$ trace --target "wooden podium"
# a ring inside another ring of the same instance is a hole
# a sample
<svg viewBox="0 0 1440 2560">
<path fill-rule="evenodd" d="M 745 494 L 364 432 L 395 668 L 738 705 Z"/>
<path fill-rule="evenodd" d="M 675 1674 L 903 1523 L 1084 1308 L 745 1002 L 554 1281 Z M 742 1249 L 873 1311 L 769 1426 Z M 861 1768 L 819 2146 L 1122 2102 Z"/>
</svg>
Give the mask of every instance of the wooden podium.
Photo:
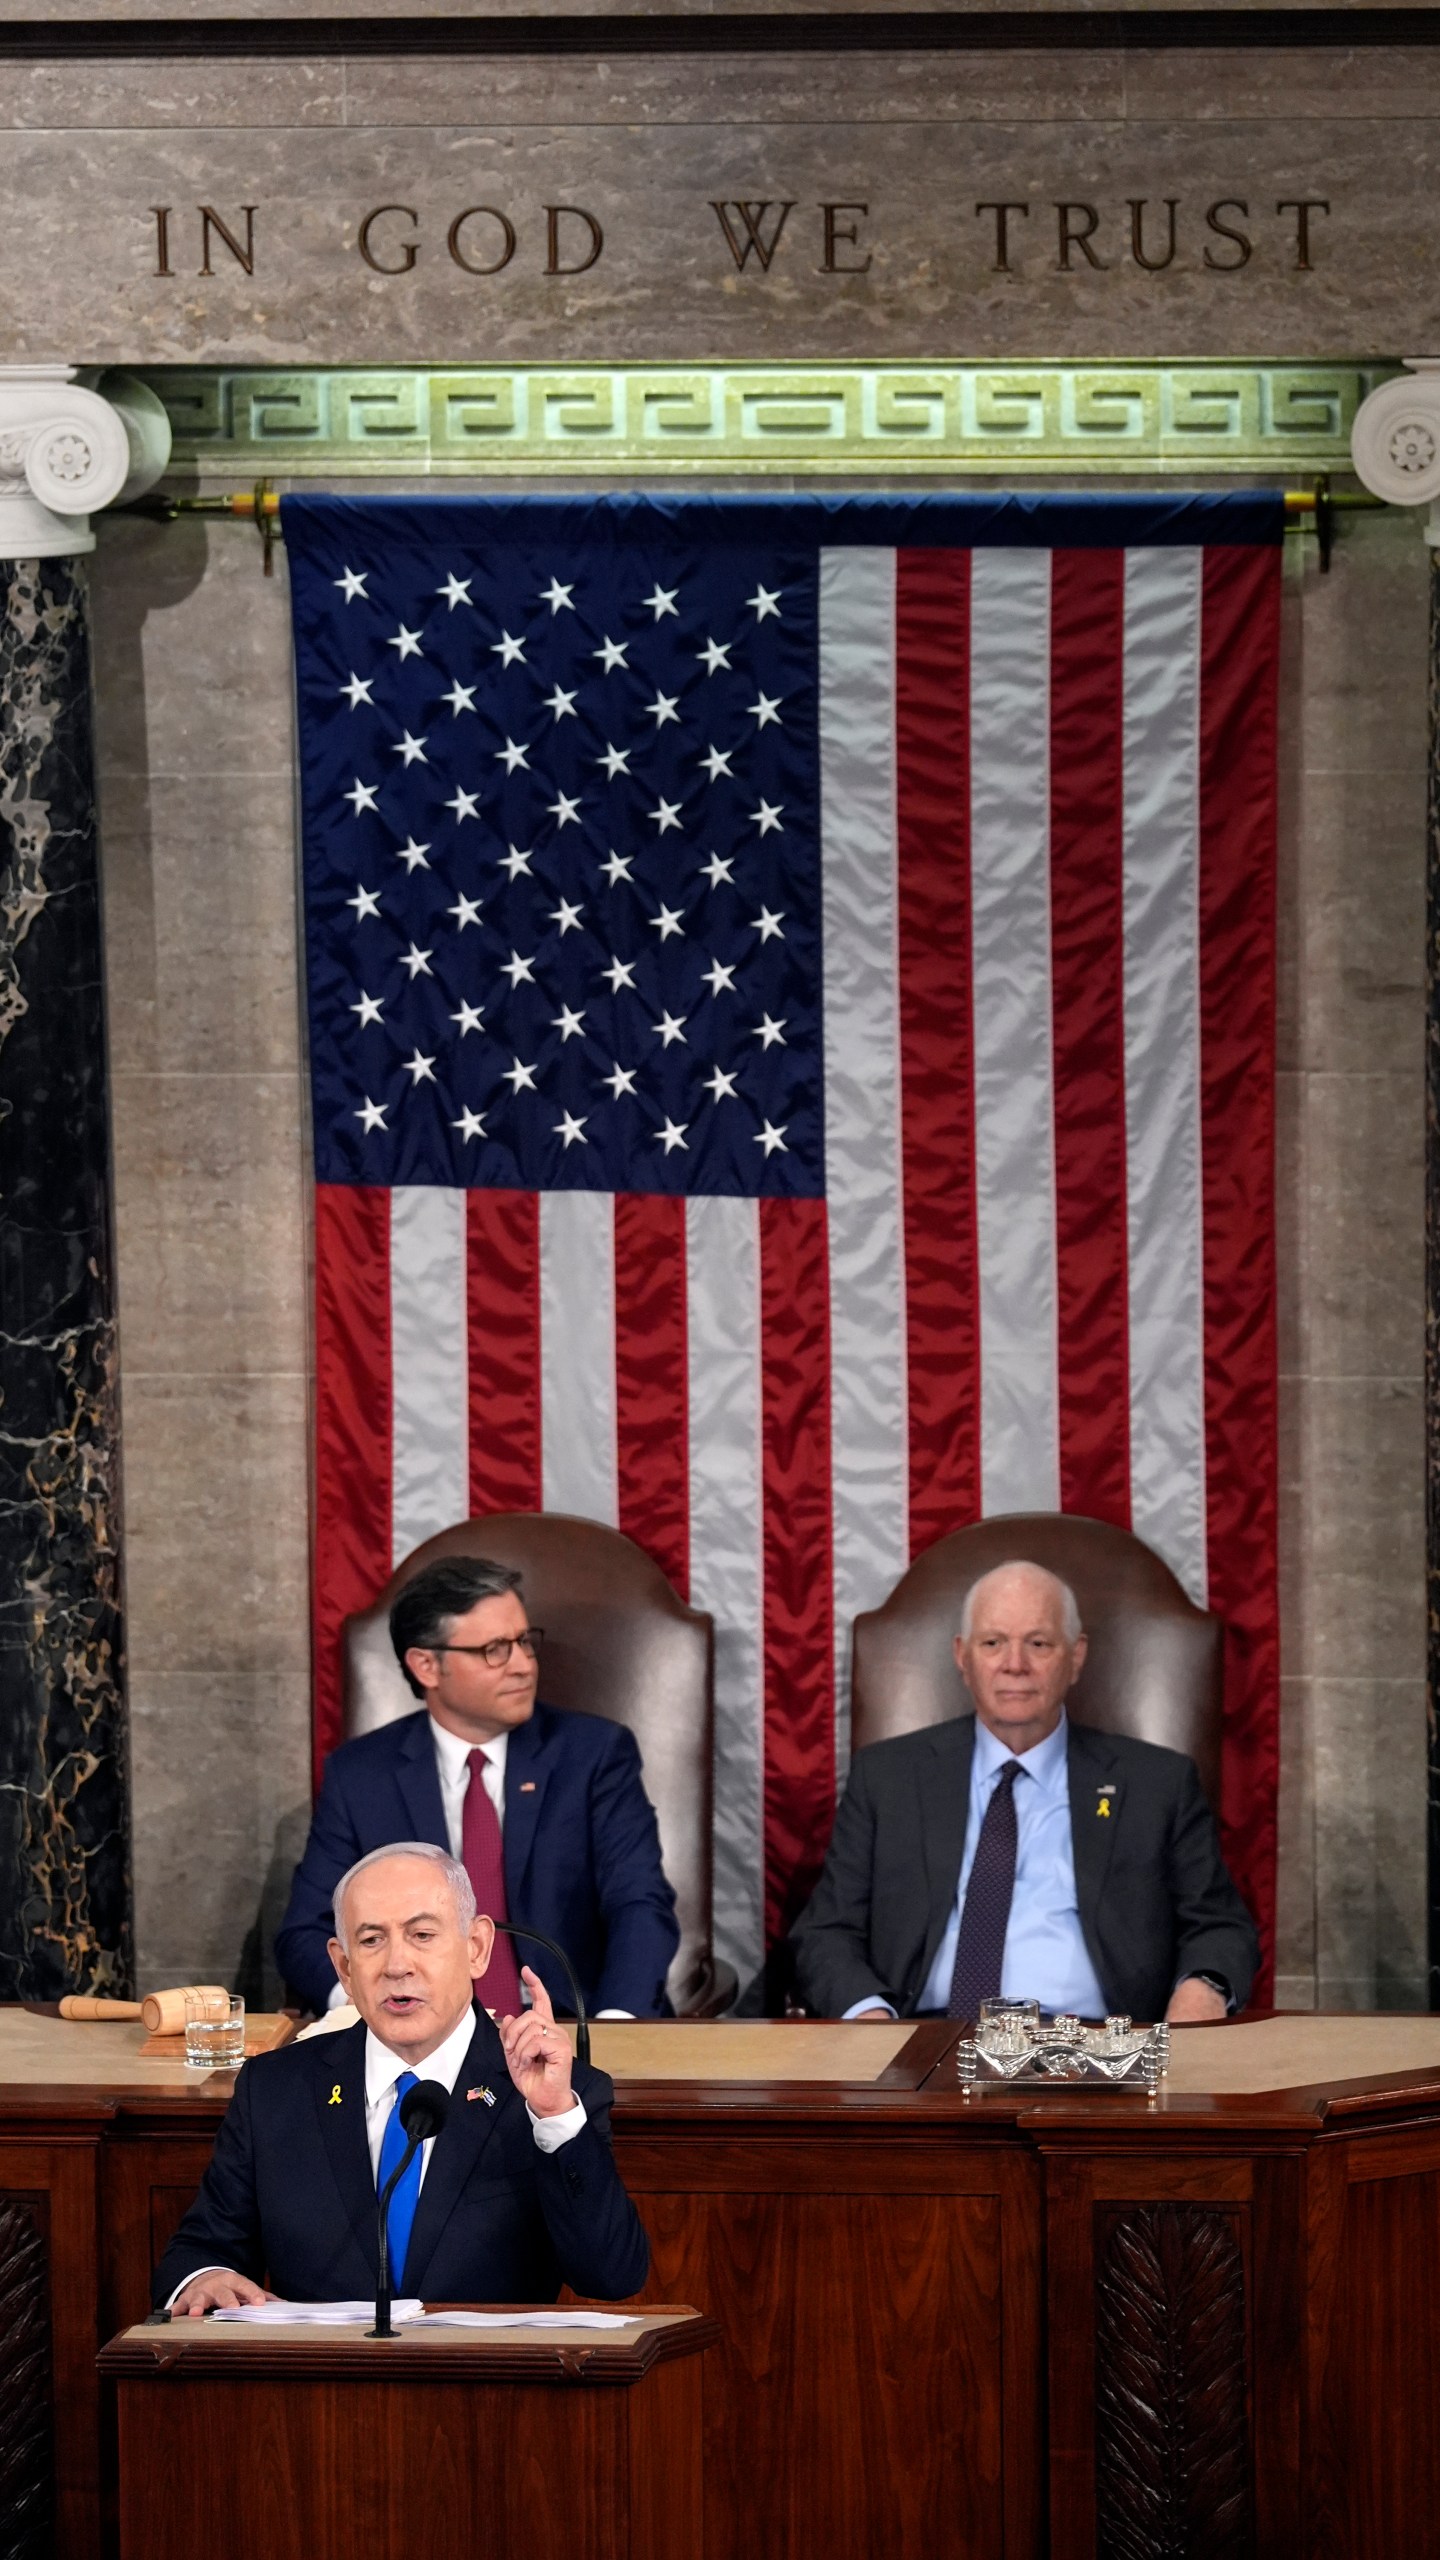
<svg viewBox="0 0 1440 2560">
<path fill-rule="evenodd" d="M 646 2306 L 625 2330 L 411 2330 L 382 2343 L 353 2327 L 253 2327 L 210 2320 L 127 2328 L 100 2354 L 100 2375 L 115 2386 L 118 2416 L 120 2560 L 255 2560 L 344 2560 L 416 2550 L 431 2560 L 510 2560 L 702 2560 L 703 2530 L 700 2351 L 718 2340 L 717 2324 L 686 2307 Z"/>
</svg>

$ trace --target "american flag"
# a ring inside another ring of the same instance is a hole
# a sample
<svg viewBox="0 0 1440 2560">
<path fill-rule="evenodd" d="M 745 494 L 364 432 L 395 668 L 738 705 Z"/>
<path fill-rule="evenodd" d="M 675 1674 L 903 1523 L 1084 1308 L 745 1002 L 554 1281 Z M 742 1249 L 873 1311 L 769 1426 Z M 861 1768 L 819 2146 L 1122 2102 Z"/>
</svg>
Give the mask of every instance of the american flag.
<svg viewBox="0 0 1440 2560">
<path fill-rule="evenodd" d="M 1225 1818 L 1231 1862 L 1267 1930 L 1272 1906 L 1277 1703 L 1272 1146 L 1274 752 L 1279 496 L 1275 497 L 284 500 L 297 652 L 316 1205 L 316 1751 L 338 1738 L 338 1625 L 419 1541 L 471 1513 L 541 1507 L 600 1518 L 633 1536 L 717 1625 L 716 1926 L 718 1951 L 749 1974 L 814 1882 L 846 1757 L 848 1630 L 934 1538 L 985 1513 L 1063 1508 L 1133 1525 L 1229 1626 Z"/>
</svg>

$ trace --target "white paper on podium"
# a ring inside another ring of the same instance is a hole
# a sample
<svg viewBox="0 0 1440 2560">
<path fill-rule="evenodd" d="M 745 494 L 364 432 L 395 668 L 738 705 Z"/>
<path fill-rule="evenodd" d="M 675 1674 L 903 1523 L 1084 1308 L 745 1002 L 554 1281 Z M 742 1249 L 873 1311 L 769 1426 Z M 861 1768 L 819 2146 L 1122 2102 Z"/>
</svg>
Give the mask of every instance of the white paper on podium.
<svg viewBox="0 0 1440 2560">
<path fill-rule="evenodd" d="M 266 2325 L 374 2323 L 375 2301 L 293 2302 L 275 2299 L 259 2303 L 219 2308 L 210 2315 L 217 2320 Z M 408 2298 L 392 2303 L 392 2321 L 413 2320 L 423 2316 L 423 2302 L 418 2298 Z"/>
<path fill-rule="evenodd" d="M 392 2303 L 392 2324 L 489 2329 L 572 2329 L 609 2331 L 641 2324 L 638 2317 L 587 2310 L 439 2311 L 427 2313 L 420 2298 L 405 2298 Z M 327 2324 L 373 2323 L 374 2301 L 298 2302 L 270 2300 L 260 2303 L 221 2308 L 208 2315 L 217 2320 L 259 2325 Z"/>
<path fill-rule="evenodd" d="M 612 2331 L 642 2324 L 637 2315 L 626 2316 L 588 2310 L 476 2311 L 457 2309 L 407 2315 L 408 2325 L 481 2329 L 551 2329 Z"/>
</svg>

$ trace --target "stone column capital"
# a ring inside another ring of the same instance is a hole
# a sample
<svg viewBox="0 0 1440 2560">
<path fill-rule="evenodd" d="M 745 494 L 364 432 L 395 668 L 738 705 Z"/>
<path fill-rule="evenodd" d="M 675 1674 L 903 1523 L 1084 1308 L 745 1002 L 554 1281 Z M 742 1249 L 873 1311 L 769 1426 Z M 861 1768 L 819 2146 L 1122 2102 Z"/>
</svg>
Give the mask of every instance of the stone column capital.
<svg viewBox="0 0 1440 2560">
<path fill-rule="evenodd" d="M 0 558 L 75 556 L 95 548 L 90 516 L 117 500 L 140 494 L 158 479 L 169 457 L 171 431 L 162 405 L 143 383 L 123 374 L 102 375 L 103 392 L 69 365 L 0 365 Z"/>
<path fill-rule="evenodd" d="M 1355 469 L 1367 489 L 1390 504 L 1431 506 L 1440 500 L 1440 357 L 1406 358 L 1407 374 L 1384 382 L 1361 403 L 1352 426 L 1351 449 Z M 1433 515 L 1426 538 L 1440 543 L 1440 530 Z"/>
</svg>

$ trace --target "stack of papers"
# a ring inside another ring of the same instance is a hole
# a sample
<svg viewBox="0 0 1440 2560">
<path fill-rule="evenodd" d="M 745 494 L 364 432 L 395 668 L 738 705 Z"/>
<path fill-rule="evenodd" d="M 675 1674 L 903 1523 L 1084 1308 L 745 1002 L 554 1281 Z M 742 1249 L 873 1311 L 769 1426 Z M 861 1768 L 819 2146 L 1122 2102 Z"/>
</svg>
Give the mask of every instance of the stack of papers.
<svg viewBox="0 0 1440 2560">
<path fill-rule="evenodd" d="M 209 2315 L 217 2320 L 259 2325 L 290 2325 L 296 2323 L 336 2324 L 357 2323 L 374 2324 L 375 2301 L 295 2302 L 273 2299 L 260 2303 L 221 2308 Z M 408 2298 L 392 2303 L 392 2321 L 413 2320 L 424 2316 L 422 2300 Z"/>
<path fill-rule="evenodd" d="M 587 2310 L 524 2310 L 470 2311 L 461 2309 L 426 2312 L 419 2298 L 405 2298 L 392 2303 L 393 2324 L 482 2329 L 547 2329 L 614 2330 L 640 2325 L 638 2317 Z M 209 2315 L 218 2321 L 284 2326 L 300 2323 L 334 2325 L 374 2323 L 374 2301 L 291 2302 L 275 2299 L 259 2303 L 222 2308 Z"/>
<path fill-rule="evenodd" d="M 457 2309 L 436 2311 L 410 2316 L 409 2325 L 468 2328 L 485 2330 L 518 2328 L 529 2329 L 600 2330 L 609 2331 L 640 2325 L 640 2317 L 610 2314 L 589 2310 L 557 2310 L 480 2312 Z"/>
</svg>

